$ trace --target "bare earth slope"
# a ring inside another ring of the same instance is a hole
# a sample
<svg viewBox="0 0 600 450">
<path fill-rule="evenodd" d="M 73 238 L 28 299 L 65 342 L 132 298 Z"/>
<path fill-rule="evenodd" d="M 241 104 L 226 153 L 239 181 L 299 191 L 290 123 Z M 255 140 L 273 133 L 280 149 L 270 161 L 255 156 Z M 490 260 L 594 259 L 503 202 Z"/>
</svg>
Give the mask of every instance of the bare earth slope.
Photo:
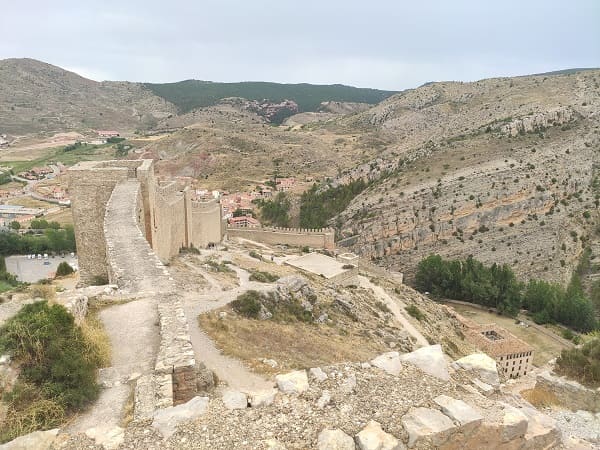
<svg viewBox="0 0 600 450">
<path fill-rule="evenodd" d="M 31 59 L 0 59 L 0 132 L 16 135 L 40 132 L 51 132 L 92 129 L 115 129 L 126 131 L 150 128 L 159 119 L 175 113 L 175 107 L 136 83 L 122 82 L 97 82 L 89 80 L 55 66 Z"/>
</svg>

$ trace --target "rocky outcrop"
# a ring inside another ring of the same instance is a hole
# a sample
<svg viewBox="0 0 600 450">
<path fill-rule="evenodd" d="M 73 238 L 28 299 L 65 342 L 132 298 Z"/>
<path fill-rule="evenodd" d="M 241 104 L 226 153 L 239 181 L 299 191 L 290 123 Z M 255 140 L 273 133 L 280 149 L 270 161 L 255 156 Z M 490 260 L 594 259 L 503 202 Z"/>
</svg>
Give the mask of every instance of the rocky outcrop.
<svg viewBox="0 0 600 450">
<path fill-rule="evenodd" d="M 0 450 L 29 450 L 33 449 L 40 450 L 49 450 L 53 448 L 53 444 L 56 439 L 59 429 L 54 429 L 46 431 L 37 431 L 17 438 L 5 444 L 0 445 Z"/>
<path fill-rule="evenodd" d="M 384 431 L 378 422 L 371 420 L 356 436 L 356 441 L 357 445 L 360 450 L 402 450 L 404 447 L 400 441 L 392 435 Z"/>
<path fill-rule="evenodd" d="M 309 386 L 307 374 L 304 370 L 296 371 L 285 374 L 277 375 L 275 378 L 278 388 L 283 392 L 289 394 L 300 394 L 308 390 Z"/>
<path fill-rule="evenodd" d="M 534 114 L 514 120 L 504 125 L 500 129 L 501 132 L 509 136 L 514 137 L 520 134 L 543 131 L 549 127 L 560 125 L 567 123 L 574 119 L 573 111 L 569 108 L 557 108 L 541 113 Z"/>
<path fill-rule="evenodd" d="M 474 373 L 474 375 L 487 384 L 492 385 L 498 385 L 500 381 L 495 360 L 494 360 L 484 353 L 475 353 L 456 360 L 453 365 L 457 368 Z"/>
<path fill-rule="evenodd" d="M 340 429 L 324 429 L 319 435 L 317 441 L 317 450 L 355 450 L 354 440 Z"/>
<path fill-rule="evenodd" d="M 447 362 L 439 344 L 420 348 L 420 349 L 400 356 L 399 358 L 401 362 L 406 362 L 415 365 L 425 372 L 442 380 L 446 381 L 450 379 Z"/>
</svg>

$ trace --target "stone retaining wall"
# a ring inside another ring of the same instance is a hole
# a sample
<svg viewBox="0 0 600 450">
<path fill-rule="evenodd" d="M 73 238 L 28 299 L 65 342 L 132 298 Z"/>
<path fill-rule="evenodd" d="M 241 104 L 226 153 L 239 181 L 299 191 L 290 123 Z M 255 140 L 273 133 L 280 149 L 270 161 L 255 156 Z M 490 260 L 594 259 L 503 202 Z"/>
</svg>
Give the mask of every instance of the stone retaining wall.
<svg viewBox="0 0 600 450">
<path fill-rule="evenodd" d="M 563 405 L 574 411 L 581 410 L 589 411 L 595 413 L 600 412 L 600 388 L 596 389 L 590 389 L 574 381 L 562 377 L 556 376 L 546 371 L 541 373 L 536 380 L 536 387 L 553 393 Z"/>
</svg>

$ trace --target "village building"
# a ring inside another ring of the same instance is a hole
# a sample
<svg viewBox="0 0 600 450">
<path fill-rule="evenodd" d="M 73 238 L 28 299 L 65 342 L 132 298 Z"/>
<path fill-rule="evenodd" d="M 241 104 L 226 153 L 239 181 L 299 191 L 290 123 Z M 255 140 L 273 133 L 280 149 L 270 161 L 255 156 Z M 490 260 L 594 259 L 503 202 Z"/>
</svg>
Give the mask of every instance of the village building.
<svg viewBox="0 0 600 450">
<path fill-rule="evenodd" d="M 532 370 L 533 364 L 534 351 L 532 347 L 502 327 L 496 324 L 492 324 L 480 325 L 470 320 L 455 312 L 453 308 L 447 307 L 452 316 L 460 322 L 462 330 L 467 341 L 492 358 L 496 361 L 498 371 L 503 373 L 508 378 L 516 378 L 526 375 Z"/>
<path fill-rule="evenodd" d="M 276 189 L 281 192 L 286 192 L 290 190 L 294 186 L 296 181 L 294 177 L 291 177 L 287 178 L 277 178 L 276 181 Z"/>
<path fill-rule="evenodd" d="M 242 215 L 244 216 L 233 217 L 229 218 L 228 221 L 229 225 L 233 227 L 240 227 L 247 228 L 260 227 L 261 223 L 250 215 Z"/>
<path fill-rule="evenodd" d="M 120 137 L 120 133 L 118 131 L 110 130 L 97 130 L 98 137 L 106 139 L 107 138 Z"/>
</svg>

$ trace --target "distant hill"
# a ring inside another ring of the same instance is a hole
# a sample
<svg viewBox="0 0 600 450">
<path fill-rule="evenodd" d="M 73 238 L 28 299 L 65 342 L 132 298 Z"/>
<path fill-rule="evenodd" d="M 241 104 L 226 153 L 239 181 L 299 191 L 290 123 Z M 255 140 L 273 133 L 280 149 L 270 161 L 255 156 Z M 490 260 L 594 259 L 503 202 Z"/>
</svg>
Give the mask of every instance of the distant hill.
<svg viewBox="0 0 600 450">
<path fill-rule="evenodd" d="M 123 131 L 152 128 L 158 120 L 176 113 L 176 107 L 158 97 L 138 83 L 122 82 L 98 82 L 90 80 L 56 66 L 31 59 L 0 59 L 0 132 L 17 135 L 41 132 L 84 131 L 95 129 L 117 129 Z"/>
<path fill-rule="evenodd" d="M 188 112 L 196 108 L 215 105 L 221 99 L 231 97 L 239 97 L 251 100 L 260 100 L 267 99 L 277 102 L 287 99 L 295 101 L 298 105 L 300 112 L 317 111 L 321 102 L 330 101 L 376 104 L 398 92 L 364 88 L 359 88 L 337 84 L 331 85 L 296 84 L 283 84 L 267 82 L 248 82 L 226 83 L 190 80 L 180 82 L 159 84 L 146 83 L 145 86 L 156 95 L 176 105 L 182 113 Z"/>
</svg>

